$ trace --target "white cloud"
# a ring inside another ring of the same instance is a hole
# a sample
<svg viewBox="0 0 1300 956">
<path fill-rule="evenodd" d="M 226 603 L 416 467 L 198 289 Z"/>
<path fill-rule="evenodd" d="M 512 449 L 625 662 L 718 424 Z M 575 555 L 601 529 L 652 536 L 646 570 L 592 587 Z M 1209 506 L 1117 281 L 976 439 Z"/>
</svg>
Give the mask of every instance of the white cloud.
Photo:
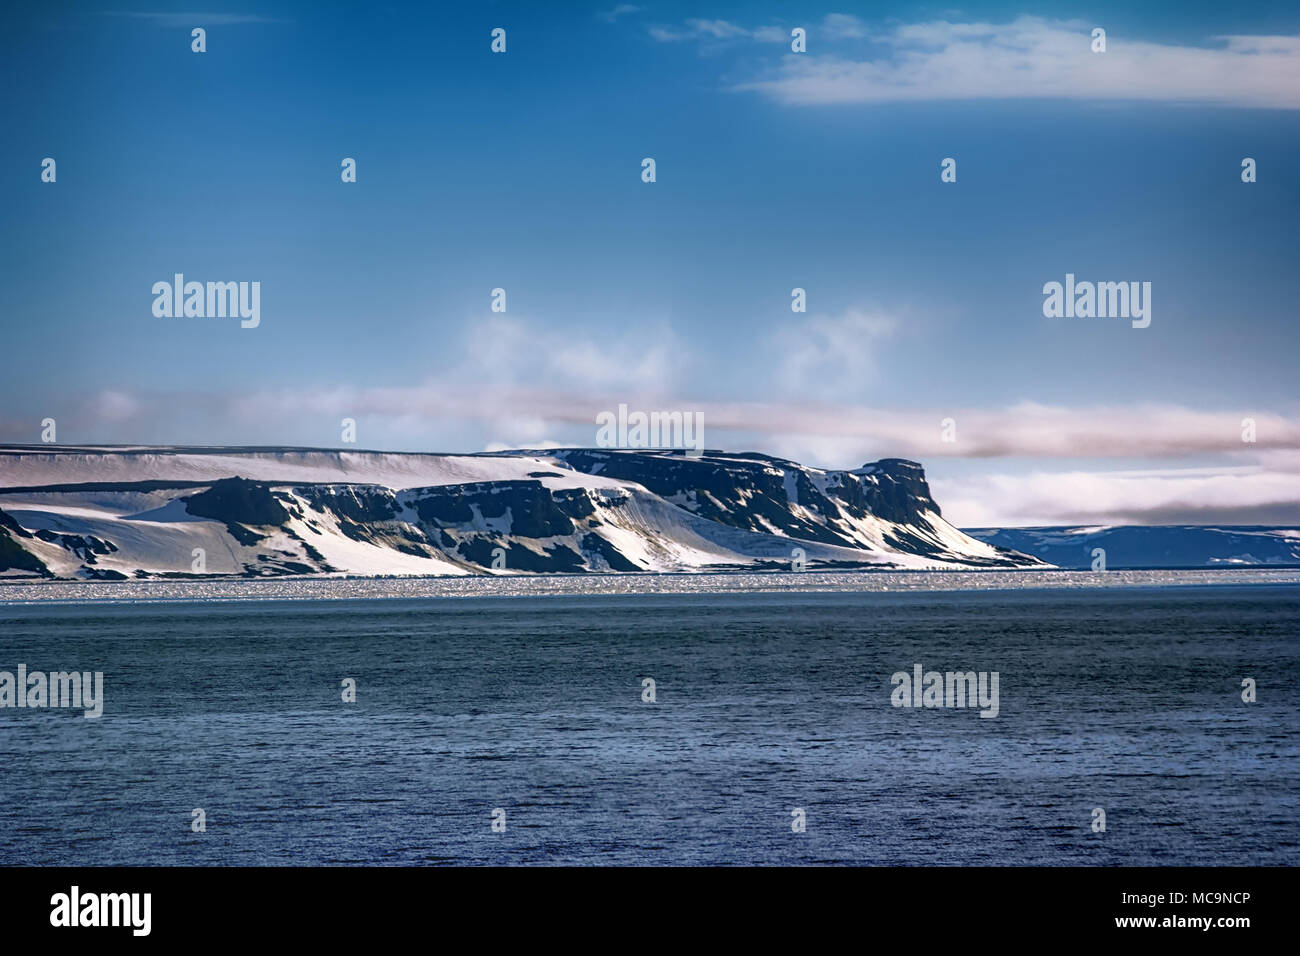
<svg viewBox="0 0 1300 956">
<path fill-rule="evenodd" d="M 598 14 L 598 18 L 611 23 L 617 20 L 621 16 L 633 14 L 640 12 L 643 8 L 629 4 L 619 4 L 611 9 Z"/>
<path fill-rule="evenodd" d="M 684 33 L 660 26 L 652 26 L 648 28 L 649 35 L 654 39 L 661 42 L 677 42 L 688 39 Z"/>
<path fill-rule="evenodd" d="M 752 38 L 758 42 L 767 43 L 786 43 L 792 41 L 791 32 L 783 27 L 772 26 L 756 28 L 751 34 Z"/>
<path fill-rule="evenodd" d="M 1109 33 L 1107 53 L 1091 52 L 1091 23 L 1021 17 L 1007 24 L 930 22 L 899 26 L 872 36 L 878 45 L 875 58 L 839 54 L 785 56 L 773 73 L 731 88 L 756 91 L 788 104 L 853 104 L 899 101 L 1046 98 L 1191 102 L 1251 107 L 1300 108 L 1300 36 L 1234 36 L 1213 38 L 1211 46 L 1161 44 L 1118 33 Z M 838 37 L 860 36 L 860 24 L 849 19 L 835 21 Z"/>
<path fill-rule="evenodd" d="M 810 316 L 797 327 L 781 326 L 769 339 L 768 346 L 774 356 L 775 380 L 790 394 L 851 401 L 868 384 L 876 378 L 876 358 L 879 342 L 894 332 L 897 322 L 890 316 L 851 308 L 838 316 Z"/>
<path fill-rule="evenodd" d="M 677 389 L 680 375 L 689 368 L 688 350 L 669 326 L 641 323 L 617 336 L 609 333 L 594 337 L 548 331 L 542 324 L 497 314 L 472 322 L 464 339 L 461 358 L 456 363 L 459 377 L 481 385 L 510 386 L 526 380 L 534 388 L 560 388 L 567 392 L 580 393 L 611 389 L 625 389 L 637 392 L 663 392 Z"/>
<path fill-rule="evenodd" d="M 709 447 L 759 450 L 825 468 L 853 467 L 881 457 L 911 457 L 925 464 L 945 517 L 963 527 L 1078 524 L 1300 524 L 1300 428 L 1278 416 L 1257 413 L 1260 445 L 1240 443 L 1237 413 L 1209 413 L 1174 407 L 1061 409 L 1025 404 L 1003 409 L 870 409 L 827 402 L 818 404 L 697 402 L 658 392 L 639 399 L 634 389 L 606 384 L 595 389 L 529 388 L 486 382 L 463 375 L 406 387 L 271 389 L 235 395 L 116 395 L 87 416 L 74 416 L 67 434 L 85 434 L 88 441 L 171 442 L 194 431 L 186 410 L 198 407 L 210 415 L 206 433 L 237 443 L 337 445 L 337 424 L 344 416 L 358 419 L 364 448 L 459 451 L 593 444 L 596 413 L 628 400 L 633 408 L 702 411 Z M 1187 460 L 1199 455 L 1222 465 L 1124 470 L 1047 469 L 1043 458 Z M 1037 469 L 953 476 L 944 456 L 1037 457 Z M 957 443 L 941 444 L 939 421 L 951 413 L 957 422 Z M 563 369 L 563 362 L 548 362 L 549 369 Z M 604 382 L 601 373 L 585 381 Z"/>
<path fill-rule="evenodd" d="M 819 32 L 826 36 L 836 38 L 849 39 L 862 38 L 868 35 L 866 25 L 857 17 L 843 14 L 833 13 L 826 16 Z"/>
<path fill-rule="evenodd" d="M 526 353 L 510 350 L 496 355 L 444 356 L 446 372 L 426 382 L 407 386 L 280 388 L 204 396 L 118 393 L 106 413 L 98 396 L 74 417 L 77 428 L 158 428 L 199 408 L 212 417 L 239 425 L 281 422 L 292 432 L 294 422 L 321 415 L 413 416 L 423 422 L 452 421 L 462 425 L 502 420 L 541 421 L 561 441 L 566 427 L 592 422 L 595 412 L 626 401 L 637 407 L 701 411 L 717 446 L 758 448 L 817 465 L 843 467 L 879 457 L 908 457 L 930 464 L 945 458 L 1118 461 L 1241 460 L 1270 470 L 1300 475 L 1300 423 L 1278 414 L 1255 411 L 1258 443 L 1241 443 L 1239 411 L 1199 411 L 1179 406 L 1057 407 L 1025 402 L 1009 407 L 969 408 L 907 405 L 870 407 L 827 396 L 763 402 L 700 401 L 683 388 L 669 350 L 649 352 L 640 366 L 623 366 L 597 352 L 538 346 L 530 375 L 520 379 L 508 369 Z M 956 442 L 944 443 L 941 422 L 948 417 L 956 422 Z M 609 346 L 630 353 L 637 344 L 626 341 Z M 163 440 L 154 435 L 136 435 L 127 440 Z M 569 441 L 584 443 L 584 432 L 577 431 Z"/>
<path fill-rule="evenodd" d="M 553 334 L 543 323 L 497 314 L 479 317 L 439 357 L 437 373 L 424 382 L 399 386 L 276 387 L 220 393 L 138 393 L 119 388 L 100 393 L 58 419 L 64 440 L 182 443 L 201 433 L 207 443 L 337 445 L 341 418 L 357 418 L 365 448 L 460 451 L 488 448 L 593 444 L 596 414 L 626 401 L 632 408 L 702 412 L 709 447 L 763 451 L 821 467 L 850 468 L 881 457 L 908 457 L 926 464 L 945 515 L 964 526 L 1102 523 L 1300 523 L 1300 416 L 1253 408 L 1204 410 L 1175 405 L 1055 406 L 1026 401 L 1003 407 L 940 406 L 927 401 L 925 385 L 877 407 L 859 403 L 860 386 L 872 386 L 879 343 L 898 328 L 893 317 L 852 308 L 834 316 L 808 316 L 798 336 L 778 334 L 766 342 L 771 399 L 761 402 L 700 401 L 694 357 L 670 328 L 650 321 L 587 335 Z M 1168 463 L 1171 467 L 1121 471 L 1095 468 L 1095 461 Z M 959 458 L 988 461 L 981 475 L 965 464 L 957 476 L 947 462 Z M 1242 419 L 1254 418 L 1257 442 L 1242 442 Z M 943 442 L 942 420 L 956 422 L 956 442 Z M 31 432 L 29 420 L 7 429 L 16 435 Z"/>
<path fill-rule="evenodd" d="M 650 26 L 647 30 L 653 39 L 663 42 L 711 41 L 749 39 L 761 42 L 784 42 L 789 39 L 789 31 L 781 27 L 771 26 L 760 27 L 752 30 L 726 20 L 714 19 L 688 18 L 681 27 Z"/>
<path fill-rule="evenodd" d="M 1022 458 L 1168 460 L 1300 449 L 1300 424 L 1281 415 L 1256 411 L 1201 411 L 1173 405 L 1095 406 L 1067 408 L 1024 402 L 1008 407 L 978 408 L 924 406 L 868 408 L 860 405 L 827 403 L 749 404 L 720 405 L 712 409 L 712 426 L 751 432 L 788 445 L 802 437 L 836 442 L 848 453 L 855 448 L 876 455 L 911 457 L 924 462 L 946 457 L 981 459 L 1015 457 Z M 1241 420 L 1249 415 L 1257 421 L 1257 444 L 1241 442 Z M 947 418 L 955 419 L 955 442 L 944 442 L 940 422 Z"/>
<path fill-rule="evenodd" d="M 725 20 L 688 19 L 685 24 L 694 36 L 704 36 L 721 39 L 749 36 L 749 31 Z"/>
<path fill-rule="evenodd" d="M 141 413 L 142 409 L 138 400 L 128 393 L 118 390 L 108 390 L 100 393 L 95 404 L 95 411 L 104 422 L 117 422 L 130 421 Z"/>
<path fill-rule="evenodd" d="M 197 413 L 207 443 L 337 445 L 339 420 L 357 418 L 364 448 L 449 451 L 593 444 L 596 413 L 626 401 L 634 408 L 703 412 L 708 446 L 762 451 L 825 468 L 853 467 L 881 457 L 906 457 L 924 463 L 945 516 L 960 526 L 1150 523 L 1300 524 L 1300 420 L 1254 410 L 1258 443 L 1241 443 L 1239 411 L 1201 411 L 1175 406 L 1061 408 L 1025 402 L 1005 408 L 865 407 L 840 400 L 731 403 L 690 399 L 662 356 L 651 347 L 639 366 L 629 356 L 642 347 L 634 334 L 596 349 L 550 344 L 536 328 L 520 322 L 525 347 L 478 353 L 473 336 L 460 356 L 450 350 L 440 376 L 412 386 L 285 388 L 209 395 L 103 393 L 59 425 L 69 440 L 175 443 L 195 434 Z M 954 475 L 948 461 L 960 457 L 1008 462 L 979 474 Z M 1122 471 L 1091 468 L 1092 460 L 1169 462 L 1172 467 Z M 837 333 L 876 321 L 851 312 L 830 324 Z M 942 443 L 940 421 L 949 416 L 957 421 L 956 443 Z M 530 375 L 514 377 L 531 354 Z M 1068 467 L 1070 461 L 1089 461 L 1089 470 Z M 502 327 L 486 326 L 485 335 L 503 334 Z M 611 368 L 630 371 L 615 380 Z M 602 348 L 623 358 L 606 360 Z M 545 381 L 525 388 L 518 381 Z M 1063 468 L 1044 467 L 1055 458 Z M 1199 467 L 1177 467 L 1200 459 Z"/>
<path fill-rule="evenodd" d="M 1300 524 L 1300 475 L 1254 467 L 1230 468 L 1133 472 L 1035 471 L 1029 474 L 994 474 L 963 478 L 931 479 L 932 489 L 947 519 L 960 527 L 980 527 L 1085 524 L 1157 524 L 1212 523 L 1237 524 L 1263 523 Z"/>
</svg>

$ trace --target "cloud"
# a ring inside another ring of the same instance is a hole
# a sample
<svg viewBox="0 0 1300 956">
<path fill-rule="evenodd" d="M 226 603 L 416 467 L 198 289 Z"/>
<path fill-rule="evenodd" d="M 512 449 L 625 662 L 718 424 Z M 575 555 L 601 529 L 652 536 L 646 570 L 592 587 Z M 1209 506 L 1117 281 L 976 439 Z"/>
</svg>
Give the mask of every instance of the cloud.
<svg viewBox="0 0 1300 956">
<path fill-rule="evenodd" d="M 634 14 L 643 11 L 641 7 L 629 4 L 619 4 L 611 9 L 597 14 L 598 18 L 606 22 L 612 23 L 622 16 Z"/>
<path fill-rule="evenodd" d="M 925 463 L 938 501 L 949 520 L 964 527 L 1078 524 L 1300 524 L 1300 417 L 1262 410 L 1201 410 L 1172 405 L 1059 407 L 1030 402 L 998 407 L 923 406 L 924 387 L 885 406 L 864 406 L 844 397 L 854 383 L 871 377 L 874 344 L 894 330 L 893 320 L 860 309 L 811 320 L 811 345 L 793 350 L 772 377 L 786 391 L 765 402 L 702 401 L 692 395 L 693 360 L 669 329 L 649 326 L 618 334 L 555 337 L 541 324 L 498 314 L 475 322 L 459 344 L 446 349 L 438 376 L 412 385 L 283 387 L 213 393 L 106 391 L 57 416 L 64 442 L 188 443 L 273 444 L 337 447 L 341 418 L 356 418 L 364 448 L 455 451 L 594 444 L 596 414 L 626 402 L 633 409 L 702 412 L 708 447 L 761 451 L 826 468 L 854 467 L 881 457 L 908 457 Z M 1168 466 L 1121 470 L 1095 467 L 1105 461 Z M 982 474 L 952 467 L 961 458 L 986 461 Z M 1242 418 L 1254 418 L 1257 442 L 1242 442 Z M 4 430 L 32 441 L 28 420 Z M 945 442 L 941 421 L 954 420 L 956 441 Z"/>
<path fill-rule="evenodd" d="M 687 23 L 695 35 L 711 37 L 717 39 L 725 39 L 750 35 L 748 31 L 736 25 L 724 20 L 688 19 Z"/>
<path fill-rule="evenodd" d="M 758 27 L 750 33 L 751 38 L 762 43 L 788 43 L 791 39 L 790 31 L 778 26 Z"/>
<path fill-rule="evenodd" d="M 799 440 L 820 440 L 822 451 L 839 446 L 845 456 L 863 452 L 916 458 L 924 462 L 949 457 L 976 459 L 1008 458 L 1169 460 L 1300 449 L 1300 424 L 1279 414 L 1254 411 L 1201 411 L 1173 405 L 1090 406 L 1067 408 L 1024 401 L 1011 406 L 976 408 L 919 406 L 903 395 L 904 407 L 869 407 L 845 403 L 716 404 L 709 408 L 711 426 L 764 436 L 769 442 L 798 447 Z M 1241 442 L 1242 418 L 1255 418 L 1257 443 Z M 953 419 L 955 441 L 945 441 L 941 421 Z"/>
<path fill-rule="evenodd" d="M 659 26 L 651 26 L 648 30 L 649 35 L 654 39 L 661 42 L 678 42 L 687 38 L 685 35 L 671 29 Z"/>
<path fill-rule="evenodd" d="M 582 349 L 567 359 L 568 345 L 550 345 L 533 329 L 529 345 L 546 384 L 529 388 L 483 375 L 493 362 L 515 363 L 523 353 L 447 355 L 448 374 L 411 386 L 284 388 L 207 395 L 112 392 L 95 396 L 75 414 L 59 418 L 60 438 L 66 442 L 191 443 L 197 433 L 208 443 L 337 446 L 341 418 L 356 418 L 366 449 L 464 451 L 594 444 L 596 414 L 625 402 L 636 409 L 702 412 L 708 447 L 761 451 L 826 468 L 849 468 L 882 457 L 910 457 L 924 463 L 945 517 L 962 527 L 1091 524 L 1300 524 L 1300 424 L 1279 415 L 1256 412 L 1257 444 L 1240 442 L 1240 413 L 1200 411 L 1173 406 L 1060 408 L 1029 403 L 987 409 L 875 408 L 832 402 L 697 402 L 662 387 L 660 358 L 649 359 L 624 382 L 612 381 L 604 364 Z M 1008 463 L 980 474 L 953 474 L 952 459 L 964 456 Z M 1171 466 L 1124 470 L 1092 468 L 1093 460 L 1167 460 Z M 955 418 L 957 442 L 942 443 L 940 421 Z M 1037 459 L 1037 468 L 1016 471 L 1017 459 Z M 610 346 L 625 353 L 635 345 L 629 340 Z M 1211 464 L 1179 466 L 1198 457 Z M 1071 467 L 1070 461 L 1088 461 L 1090 468 Z M 1054 458 L 1064 467 L 1043 467 Z"/>
<path fill-rule="evenodd" d="M 556 439 L 588 444 L 595 413 L 626 401 L 636 407 L 703 412 L 713 446 L 751 447 L 830 467 L 856 465 L 871 458 L 897 456 L 933 463 L 946 458 L 1117 461 L 1172 461 L 1244 459 L 1275 471 L 1300 474 L 1300 424 L 1279 414 L 1255 411 L 1257 443 L 1241 442 L 1241 411 L 1200 411 L 1178 406 L 1097 406 L 1066 408 L 1023 402 L 1009 407 L 963 408 L 918 405 L 911 396 L 901 396 L 898 405 L 874 407 L 814 397 L 761 402 L 700 401 L 683 388 L 691 361 L 666 343 L 638 352 L 638 341 L 555 345 L 534 334 L 533 346 L 445 355 L 446 373 L 425 382 L 406 386 L 279 388 L 211 395 L 115 393 L 95 396 L 70 419 L 78 430 L 93 430 L 97 442 L 103 432 L 148 428 L 152 434 L 130 436 L 129 441 L 160 440 L 155 432 L 196 408 L 236 426 L 281 422 L 291 433 L 294 422 L 317 415 L 413 416 L 423 421 L 483 426 L 500 419 L 544 421 Z M 956 441 L 944 442 L 946 418 L 954 421 Z M 526 377 L 510 371 L 531 356 Z"/>
<path fill-rule="evenodd" d="M 857 17 L 849 15 L 832 13 L 826 16 L 822 24 L 820 31 L 823 35 L 839 39 L 853 39 L 862 38 L 868 36 L 866 24 Z"/>
<path fill-rule="evenodd" d="M 850 399 L 876 378 L 876 359 L 879 343 L 895 331 L 897 324 L 893 317 L 851 308 L 838 316 L 811 316 L 797 328 L 788 326 L 778 328 L 768 341 L 769 347 L 774 356 L 774 379 L 787 393 L 825 398 Z"/>
<path fill-rule="evenodd" d="M 1213 469 L 1203 468 L 1146 472 L 1120 472 L 1036 471 L 1025 475 L 999 474 L 932 480 L 931 485 L 946 518 L 960 527 L 985 527 L 1084 524 L 1255 524 L 1300 525 L 1300 474 L 1254 467 Z"/>
<path fill-rule="evenodd" d="M 698 360 L 670 326 L 649 321 L 583 334 L 557 334 L 543 322 L 497 314 L 476 317 L 441 354 L 436 375 L 407 385 L 283 387 L 208 392 L 139 392 L 119 386 L 57 411 L 60 438 L 65 442 L 192 443 L 269 444 L 338 447 L 340 420 L 356 418 L 364 448 L 455 451 L 594 444 L 596 415 L 626 402 L 633 409 L 700 412 L 708 447 L 761 451 L 826 468 L 847 468 L 882 457 L 912 458 L 926 465 L 945 515 L 961 526 L 1103 523 L 1300 523 L 1300 415 L 1256 408 L 1206 410 L 1170 404 L 1058 406 L 1026 401 L 995 407 L 946 406 L 929 401 L 925 382 L 883 404 L 864 405 L 855 397 L 873 385 L 880 344 L 900 328 L 894 317 L 855 307 L 833 315 L 810 315 L 797 336 L 778 332 L 756 347 L 769 361 L 742 354 L 738 359 L 765 372 L 769 398 L 761 402 L 700 399 Z M 32 441 L 30 420 L 1 423 L 6 436 Z M 956 458 L 984 462 L 982 474 L 954 466 Z M 1145 463 L 1144 470 L 1097 467 L 1097 462 Z M 1245 418 L 1253 419 L 1256 442 L 1242 442 Z M 954 441 L 944 441 L 946 418 L 955 425 Z"/>
<path fill-rule="evenodd" d="M 935 21 L 896 26 L 871 36 L 873 56 L 837 53 L 787 55 L 768 75 L 732 86 L 734 90 L 759 92 L 787 105 L 863 104 L 905 101 L 1045 98 L 1179 102 L 1291 109 L 1300 108 L 1300 36 L 1226 36 L 1211 38 L 1211 47 L 1155 43 L 1118 33 L 1108 34 L 1106 53 L 1091 52 L 1091 23 L 1023 16 L 1005 24 Z M 830 38 L 850 39 L 868 35 L 857 19 L 834 14 L 822 27 Z M 810 50 L 816 51 L 815 38 L 810 37 Z"/>
<path fill-rule="evenodd" d="M 568 334 L 558 335 L 536 322 L 496 314 L 472 323 L 463 340 L 462 355 L 457 364 L 459 376 L 469 382 L 507 387 L 526 380 L 532 388 L 562 389 L 567 392 L 587 393 L 595 391 L 624 389 L 637 392 L 671 392 L 680 386 L 679 376 L 689 367 L 688 349 L 669 327 L 647 323 L 638 326 L 636 331 L 617 338 L 608 334 L 595 338 Z"/>
<path fill-rule="evenodd" d="M 690 18 L 680 27 L 651 26 L 647 29 L 650 36 L 660 42 L 712 41 L 750 39 L 760 42 L 784 42 L 789 39 L 789 31 L 781 27 L 771 26 L 749 29 L 726 20 Z"/>
<path fill-rule="evenodd" d="M 96 411 L 104 422 L 115 422 L 130 421 L 139 416 L 142 411 L 140 404 L 134 396 L 119 390 L 106 390 L 99 395 L 96 407 Z"/>
</svg>

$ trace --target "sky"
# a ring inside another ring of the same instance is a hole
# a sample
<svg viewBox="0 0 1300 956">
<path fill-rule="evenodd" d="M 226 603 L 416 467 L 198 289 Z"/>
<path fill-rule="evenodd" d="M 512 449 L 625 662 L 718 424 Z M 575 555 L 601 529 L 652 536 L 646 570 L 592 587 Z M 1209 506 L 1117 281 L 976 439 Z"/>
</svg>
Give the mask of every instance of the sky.
<svg viewBox="0 0 1300 956">
<path fill-rule="evenodd" d="M 852 468 L 885 456 L 922 461 L 945 516 L 960 526 L 1135 523 L 1300 524 L 1300 405 L 1296 281 L 1300 231 L 1300 9 L 1293 3 L 1061 3 L 968 5 L 805 3 L 145 4 L 117 1 L 14 7 L 0 35 L 1 143 L 0 442 L 40 442 L 45 418 L 55 419 L 59 443 L 241 444 L 454 452 L 596 444 L 596 415 L 619 407 L 702 413 L 707 447 L 771 453 L 821 467 Z M 155 316 L 153 286 L 180 273 L 190 282 L 259 282 L 260 320 Z M 1150 282 L 1150 323 L 1044 315 L 1045 283 Z M 356 445 L 343 443 L 342 419 L 356 421 Z M 356 182 L 342 182 L 342 160 L 355 159 Z M 206 51 L 192 51 L 192 28 L 205 29 Z M 794 288 L 805 290 L 806 312 L 791 311 Z M 1093 52 L 1093 29 L 1105 29 L 1106 52 Z M 793 29 L 805 30 L 806 52 L 792 51 Z M 491 51 L 495 28 L 505 30 L 505 53 Z M 1241 181 L 1246 157 L 1255 160 L 1256 182 Z M 55 182 L 43 182 L 43 159 L 55 159 Z M 643 159 L 655 159 L 655 182 L 643 182 Z M 493 311 L 493 289 L 505 289 L 505 312 Z M 946 158 L 955 160 L 955 182 L 940 179 Z"/>
</svg>

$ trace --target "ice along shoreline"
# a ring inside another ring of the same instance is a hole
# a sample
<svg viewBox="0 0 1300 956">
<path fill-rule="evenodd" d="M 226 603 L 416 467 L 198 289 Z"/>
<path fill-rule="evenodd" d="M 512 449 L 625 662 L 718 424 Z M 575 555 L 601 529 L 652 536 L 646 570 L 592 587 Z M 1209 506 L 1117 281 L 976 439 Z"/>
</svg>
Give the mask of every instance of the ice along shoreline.
<svg viewBox="0 0 1300 956">
<path fill-rule="evenodd" d="M 387 577 L 294 576 L 260 579 L 235 578 L 120 581 L 0 581 L 0 605 L 41 604 L 193 602 L 281 600 L 337 600 L 466 597 L 525 597 L 607 595 L 971 591 L 1249 585 L 1300 585 L 1300 568 L 1172 569 L 1111 570 L 1103 572 L 1059 570 L 812 571 L 782 572 L 563 574 L 450 577 Z"/>
</svg>

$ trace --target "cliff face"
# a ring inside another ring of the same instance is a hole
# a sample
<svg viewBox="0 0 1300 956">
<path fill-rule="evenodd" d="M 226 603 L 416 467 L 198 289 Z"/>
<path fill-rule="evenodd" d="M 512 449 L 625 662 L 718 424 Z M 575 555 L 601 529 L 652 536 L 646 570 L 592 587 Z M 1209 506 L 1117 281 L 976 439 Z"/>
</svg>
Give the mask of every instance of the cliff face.
<svg viewBox="0 0 1300 956">
<path fill-rule="evenodd" d="M 586 449 L 556 452 L 556 457 L 582 472 L 631 481 L 697 515 L 728 526 L 759 532 L 777 531 L 788 537 L 850 547 L 883 543 L 892 535 L 896 540 L 913 539 L 909 550 L 938 557 L 945 545 L 927 538 L 938 538 L 956 529 L 934 527 L 942 519 L 937 504 L 932 500 L 922 465 L 901 459 L 885 459 L 852 471 L 822 471 L 763 455 L 706 455 L 700 458 L 650 453 L 610 452 Z M 869 540 L 872 526 L 882 526 L 881 542 Z M 978 552 L 970 557 L 994 557 Z"/>
<path fill-rule="evenodd" d="M 86 577 L 207 575 L 531 573 L 789 569 L 797 558 L 805 567 L 1042 567 L 1036 559 L 965 536 L 943 519 L 918 463 L 890 458 L 845 471 L 815 469 L 766 455 L 709 452 L 696 459 L 672 452 L 568 449 L 473 456 L 403 455 L 282 449 L 66 449 L 52 454 L 48 448 L 31 452 L 41 460 L 24 462 L 14 449 L 0 449 L 0 502 L 13 516 L 0 529 L 0 551 L 8 572 Z"/>
</svg>

